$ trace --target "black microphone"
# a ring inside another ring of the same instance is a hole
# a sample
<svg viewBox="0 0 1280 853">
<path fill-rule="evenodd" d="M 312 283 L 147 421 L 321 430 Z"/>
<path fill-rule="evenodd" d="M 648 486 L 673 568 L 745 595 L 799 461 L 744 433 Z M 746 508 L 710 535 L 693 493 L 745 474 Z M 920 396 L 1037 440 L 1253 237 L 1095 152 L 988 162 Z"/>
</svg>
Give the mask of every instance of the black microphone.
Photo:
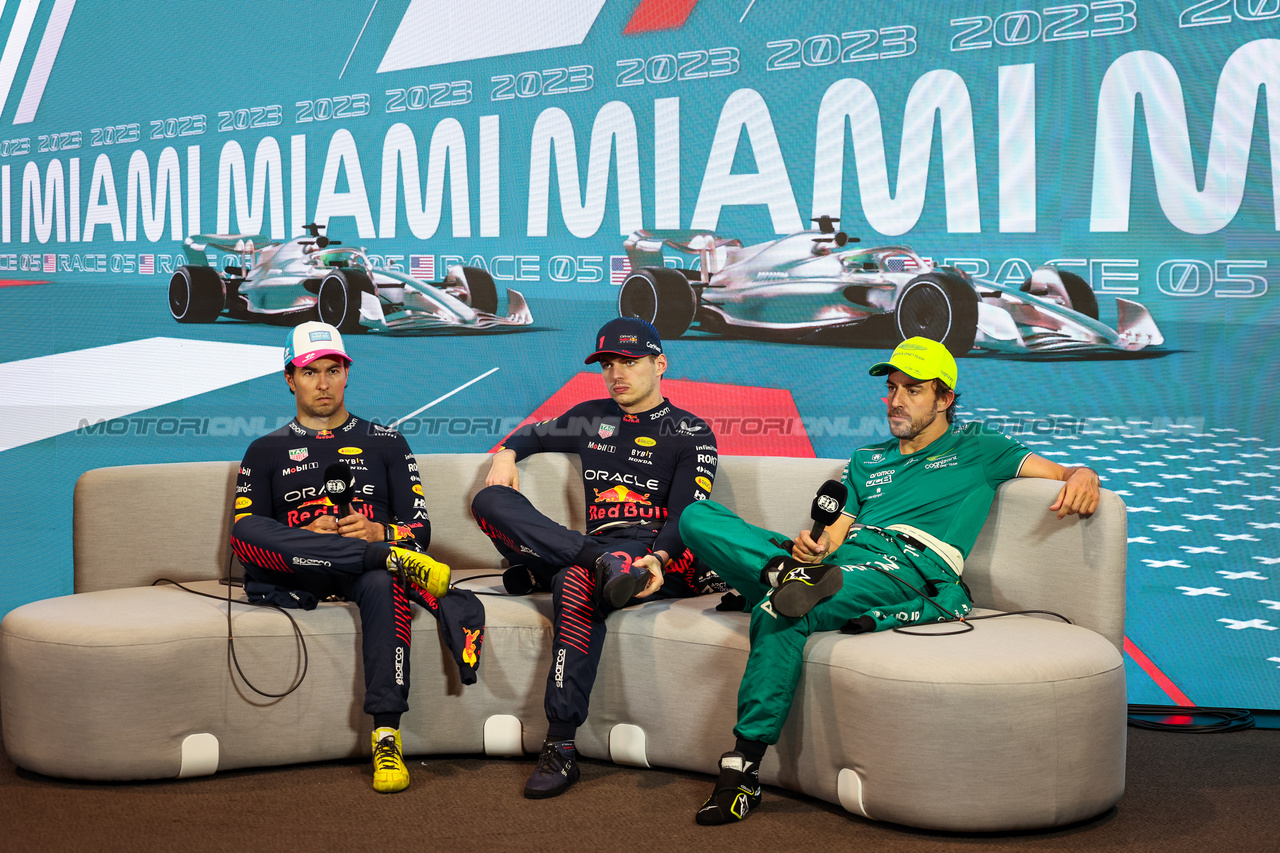
<svg viewBox="0 0 1280 853">
<path fill-rule="evenodd" d="M 350 514 L 350 504 L 355 485 L 354 477 L 348 463 L 341 461 L 335 461 L 326 467 L 324 475 L 325 481 L 325 491 L 328 496 L 338 508 L 340 518 Z"/>
<path fill-rule="evenodd" d="M 838 519 L 847 499 L 848 489 L 842 482 L 834 480 L 828 480 L 819 488 L 812 504 L 811 515 L 814 522 L 811 532 L 812 539 L 816 542 L 822 534 L 823 530 Z"/>
</svg>

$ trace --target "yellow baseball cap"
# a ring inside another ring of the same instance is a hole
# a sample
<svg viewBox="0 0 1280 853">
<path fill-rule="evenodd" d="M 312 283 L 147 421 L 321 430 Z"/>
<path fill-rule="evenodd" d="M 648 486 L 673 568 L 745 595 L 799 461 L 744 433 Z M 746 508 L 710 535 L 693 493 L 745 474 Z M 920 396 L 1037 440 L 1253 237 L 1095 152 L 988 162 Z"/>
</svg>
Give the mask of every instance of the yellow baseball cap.
<svg viewBox="0 0 1280 853">
<path fill-rule="evenodd" d="M 896 347 L 888 361 L 875 363 L 868 371 L 870 375 L 879 376 L 898 370 L 919 381 L 934 379 L 940 379 L 952 389 L 956 389 L 958 371 L 955 359 L 942 343 L 926 338 L 917 336 L 905 340 Z"/>
</svg>

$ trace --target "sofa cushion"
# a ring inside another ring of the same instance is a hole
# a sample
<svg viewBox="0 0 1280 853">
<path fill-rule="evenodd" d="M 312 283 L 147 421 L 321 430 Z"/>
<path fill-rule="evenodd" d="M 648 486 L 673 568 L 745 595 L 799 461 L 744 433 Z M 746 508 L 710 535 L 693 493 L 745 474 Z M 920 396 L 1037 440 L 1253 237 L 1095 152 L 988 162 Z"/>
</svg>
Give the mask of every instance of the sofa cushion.
<svg viewBox="0 0 1280 853">
<path fill-rule="evenodd" d="M 871 818 L 951 831 L 1008 830 L 1062 825 L 1093 816 L 1118 801 L 1124 783 L 1125 695 L 1122 661 L 1126 508 L 1107 491 L 1094 518 L 1058 520 L 1048 509 L 1060 485 L 1026 479 L 1002 485 L 964 573 L 979 606 L 1057 610 L 1081 625 L 1022 615 L 977 621 L 972 632 L 951 636 L 816 634 L 808 639 L 796 701 L 779 743 L 762 766 L 762 780 L 814 795 Z M 228 663 L 225 602 L 145 584 L 160 576 L 189 581 L 223 574 L 236 463 L 197 463 L 110 469 L 84 474 L 76 489 L 76 595 L 25 604 L 0 622 L 0 714 L 6 749 L 19 765 L 50 775 L 91 779 L 169 778 L 224 769 L 346 757 L 367 751 L 358 611 L 349 603 L 328 603 L 295 616 L 308 650 L 307 678 L 282 699 L 252 693 Z M 714 612 L 715 596 L 648 603 L 612 614 L 590 714 L 578 737 L 584 755 L 708 772 L 732 742 L 737 687 L 749 649 L 746 614 Z M 487 629 L 477 684 L 464 688 L 430 616 L 414 611 L 410 709 L 402 721 L 407 754 L 537 752 L 546 728 L 541 696 L 550 664 L 551 600 L 544 595 L 485 598 Z M 815 485 L 840 473 L 842 461 L 723 457 L 713 495 L 752 522 L 791 535 L 804 525 Z M 462 578 L 500 569 L 497 554 L 470 518 L 470 498 L 483 486 L 487 456 L 418 456 L 433 523 L 432 551 Z M 302 651 L 289 620 L 277 611 L 235 603 L 232 608 L 238 660 L 246 675 L 267 692 L 283 692 L 302 672 Z M 577 460 L 544 453 L 522 463 L 522 489 L 544 512 L 572 527 L 584 522 Z M 148 519 L 143 537 L 109 522 L 122 501 Z M 203 579 L 192 586 L 223 599 L 227 588 Z M 494 578 L 465 583 L 498 589 Z M 76 736 L 48 738 L 51 729 Z"/>
<path fill-rule="evenodd" d="M 183 739 L 194 733 L 212 733 L 220 746 L 216 769 L 273 765 L 347 757 L 367 751 L 369 719 L 362 711 L 363 683 L 358 609 L 353 604 L 324 602 L 312 611 L 293 613 L 306 644 L 307 673 L 297 690 L 280 700 L 259 696 L 245 685 L 228 658 L 226 603 L 164 585 L 76 594 L 30 603 L 8 613 L 0 626 L 0 714 L 7 752 L 20 765 L 49 775 L 89 779 L 173 778 L 181 770 Z M 413 607 L 410 712 L 404 717 L 404 746 L 407 753 L 484 752 L 483 721 L 494 714 L 512 715 L 535 726 L 539 745 L 543 726 L 541 688 L 549 662 L 551 602 L 485 598 L 488 625 L 478 684 L 463 688 L 452 657 L 439 638 L 436 619 Z M 305 659 L 288 617 L 273 608 L 249 606 L 237 588 L 233 614 L 236 657 L 245 675 L 264 692 L 283 693 L 298 679 Z M 188 585 L 197 591 L 225 597 L 227 587 L 208 581 Z M 75 736 L 48 738 L 50 730 Z"/>
<path fill-rule="evenodd" d="M 976 622 L 974 632 L 954 636 L 920 637 L 891 633 L 851 636 L 827 632 L 810 637 L 795 704 L 777 749 L 771 750 L 762 769 L 762 781 L 810 794 L 872 818 L 937 829 L 1002 830 L 1058 825 L 1091 816 L 1113 805 L 1124 789 L 1124 667 L 1116 648 L 1095 632 L 1045 619 L 1016 616 Z M 225 603 L 161 586 L 80 594 L 27 604 L 7 615 L 0 630 L 0 702 L 6 748 L 19 765 L 54 776 L 103 780 L 175 777 L 184 773 L 188 737 L 213 741 L 216 757 L 206 771 L 353 757 L 366 749 L 357 609 L 348 603 L 323 603 L 314 611 L 294 614 L 307 646 L 307 676 L 296 691 L 279 700 L 255 695 L 233 674 L 227 658 Z M 715 597 L 649 602 L 613 613 L 589 716 L 577 739 L 584 756 L 707 772 L 732 744 L 737 686 L 748 654 L 747 615 L 714 611 Z M 517 726 L 524 750 L 537 752 L 546 729 L 541 697 L 550 661 L 550 595 L 486 597 L 487 629 L 477 684 L 464 688 L 429 616 L 414 608 L 410 710 L 402 720 L 405 751 L 413 755 L 492 752 L 485 723 L 500 719 Z M 281 693 L 298 678 L 304 658 L 288 619 L 276 610 L 233 604 L 237 657 L 244 672 L 261 690 Z M 192 587 L 217 596 L 226 588 L 205 581 Z M 75 738 L 47 738 L 50 727 Z"/>
</svg>

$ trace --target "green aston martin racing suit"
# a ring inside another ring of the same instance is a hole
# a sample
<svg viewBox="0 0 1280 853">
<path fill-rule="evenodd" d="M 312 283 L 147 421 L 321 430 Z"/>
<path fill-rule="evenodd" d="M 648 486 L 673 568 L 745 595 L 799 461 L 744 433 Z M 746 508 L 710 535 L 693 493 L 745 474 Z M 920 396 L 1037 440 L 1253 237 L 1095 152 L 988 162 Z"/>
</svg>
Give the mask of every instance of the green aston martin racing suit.
<svg viewBox="0 0 1280 853">
<path fill-rule="evenodd" d="M 783 535 L 748 524 L 713 500 L 696 503 L 682 513 L 679 532 L 692 551 L 746 598 L 751 612 L 749 657 L 739 691 L 737 737 L 775 744 L 789 712 L 800 672 L 805 641 L 812 632 L 838 629 L 852 622 L 854 630 L 875 631 L 921 622 L 941 621 L 968 613 L 972 604 L 960 580 L 963 563 L 984 524 L 997 485 L 1016 476 L 1030 452 L 1020 443 L 978 423 L 953 425 L 944 435 L 916 453 L 900 454 L 897 438 L 855 450 L 842 476 L 849 493 L 843 513 L 858 520 L 845 541 L 823 561 L 844 568 L 844 588 L 799 619 L 776 614 L 766 596 L 770 589 L 759 578 L 765 564 L 785 553 Z"/>
</svg>

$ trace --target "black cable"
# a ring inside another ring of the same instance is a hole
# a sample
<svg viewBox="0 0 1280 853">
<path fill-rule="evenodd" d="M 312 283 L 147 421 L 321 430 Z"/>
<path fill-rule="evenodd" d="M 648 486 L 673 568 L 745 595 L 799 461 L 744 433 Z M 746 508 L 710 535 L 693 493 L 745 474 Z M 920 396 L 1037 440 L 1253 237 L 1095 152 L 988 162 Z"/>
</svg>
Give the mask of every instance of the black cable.
<svg viewBox="0 0 1280 853">
<path fill-rule="evenodd" d="M 1145 705 L 1128 705 L 1128 724 L 1133 727 L 1161 731 L 1174 731 L 1186 733 L 1220 733 L 1246 730 L 1255 726 L 1255 720 L 1248 710 L 1227 708 Z M 962 630 L 942 631 L 915 631 L 902 627 L 893 628 L 894 632 L 914 636 L 949 636 L 967 633 L 975 629 L 971 622 L 1016 615 L 1039 614 L 1053 616 L 1068 624 L 1074 624 L 1070 619 L 1056 612 L 1044 610 L 1021 610 L 957 618 L 926 594 L 898 576 L 873 564 L 871 567 L 909 588 L 949 617 L 934 624 L 943 624 L 959 621 L 962 626 Z M 1165 722 L 1141 719 L 1141 716 L 1216 717 L 1218 721 L 1206 724 Z"/>
<path fill-rule="evenodd" d="M 1053 616 L 1068 624 L 1074 624 L 1070 619 L 1061 614 L 1052 611 L 1042 610 L 1019 610 L 967 617 L 956 619 L 942 620 L 934 624 L 944 624 L 951 622 L 960 621 L 966 629 L 946 632 L 926 631 L 911 631 L 904 627 L 894 628 L 894 632 L 915 636 L 948 636 L 966 633 L 973 630 L 975 626 L 969 624 L 975 621 L 1017 615 L 1025 615 L 1040 614 Z"/>
<path fill-rule="evenodd" d="M 1133 727 L 1160 731 L 1173 731 L 1187 733 L 1221 733 L 1246 730 L 1255 727 L 1255 720 L 1249 710 L 1212 707 L 1145 705 L 1132 703 L 1128 708 L 1128 724 Z M 1182 717 L 1216 717 L 1218 721 L 1206 724 L 1188 723 L 1175 723 L 1141 719 L 1141 716 Z"/>
<path fill-rule="evenodd" d="M 461 587 L 460 584 L 467 581 L 491 578 L 502 578 L 505 573 L 491 573 L 487 574 L 473 575 L 458 580 L 451 584 L 451 588 L 456 588 L 465 589 L 472 592 L 477 595 L 481 595 L 505 597 L 522 597 L 512 593 L 477 590 L 472 590 L 466 587 Z"/>
<path fill-rule="evenodd" d="M 283 693 L 271 693 L 258 689 L 245 675 L 238 661 L 234 646 L 231 613 L 231 592 L 232 584 L 228 583 L 226 603 L 227 607 L 228 652 L 229 662 L 244 682 L 253 692 L 268 698 L 282 698 L 292 693 L 304 682 L 309 666 L 309 655 L 304 637 L 296 621 L 288 611 L 278 605 L 265 602 L 258 604 L 249 602 L 248 606 L 255 607 L 269 606 L 284 614 L 289 620 L 302 649 L 303 659 L 302 671 L 294 684 Z M 159 578 L 151 584 L 168 583 L 191 594 L 209 598 L 222 602 L 222 597 L 200 592 L 189 588 L 180 583 L 167 578 Z"/>
<path fill-rule="evenodd" d="M 952 616 L 952 618 L 928 624 L 947 624 L 953 622 L 960 622 L 960 629 L 949 631 L 912 631 L 900 626 L 890 629 L 894 632 L 914 636 L 949 636 L 963 634 L 973 631 L 976 628 L 965 619 L 958 619 Z"/>
<path fill-rule="evenodd" d="M 958 617 L 953 613 L 940 605 L 925 593 L 895 574 L 876 565 L 867 562 L 865 566 L 883 574 L 911 590 L 938 609 L 946 618 L 941 622 L 957 621 L 965 621 L 963 617 Z M 965 632 L 953 632 L 957 633 L 967 633 Z"/>
<path fill-rule="evenodd" d="M 1053 616 L 1068 624 L 1074 624 L 1070 619 L 1053 611 L 1041 610 L 1022 610 L 967 617 L 958 616 L 942 607 L 928 595 L 897 575 L 874 564 L 866 564 L 870 568 L 876 570 L 911 590 L 944 614 L 945 618 L 929 624 L 944 624 L 958 621 L 964 626 L 962 630 L 940 632 L 936 631 L 911 631 L 904 627 L 891 628 L 894 632 L 914 636 L 949 636 L 963 634 L 974 630 L 973 621 L 1016 615 L 1044 614 Z"/>
<path fill-rule="evenodd" d="M 967 624 L 966 620 L 943 607 L 922 591 L 895 574 L 873 564 L 866 564 L 871 568 L 878 571 L 915 592 L 922 598 L 930 603 L 946 617 L 934 624 L 958 621 L 962 623 L 963 630 L 943 632 L 913 632 L 901 627 L 892 628 L 896 632 L 910 635 L 923 636 L 946 636 L 962 634 L 974 630 L 974 626 Z"/>
<path fill-rule="evenodd" d="M 1053 611 L 1034 609 L 1025 610 L 1001 612 L 983 615 L 967 617 L 967 621 L 972 621 L 996 618 L 1015 615 L 1026 615 L 1039 614 L 1052 616 L 1067 624 L 1075 624 L 1067 617 Z"/>
</svg>

